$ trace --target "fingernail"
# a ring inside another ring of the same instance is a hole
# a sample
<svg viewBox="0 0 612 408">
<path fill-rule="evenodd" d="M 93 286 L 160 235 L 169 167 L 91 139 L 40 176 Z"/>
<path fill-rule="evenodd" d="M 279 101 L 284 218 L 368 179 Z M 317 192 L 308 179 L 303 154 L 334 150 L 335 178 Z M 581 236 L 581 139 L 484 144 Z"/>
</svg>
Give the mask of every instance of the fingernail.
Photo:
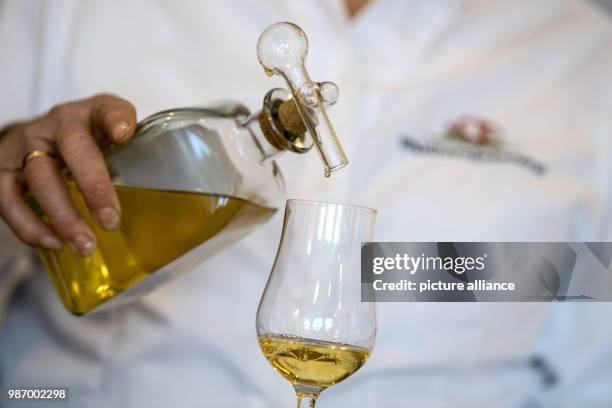
<svg viewBox="0 0 612 408">
<path fill-rule="evenodd" d="M 120 141 L 121 140 L 126 136 L 129 128 L 129 123 L 125 121 L 120 121 L 114 125 L 113 128 L 113 137 L 116 141 Z"/>
<path fill-rule="evenodd" d="M 110 207 L 106 207 L 98 211 L 96 216 L 98 221 L 101 226 L 107 230 L 115 230 L 119 228 L 120 224 L 120 217 L 118 212 L 114 209 Z"/>
<path fill-rule="evenodd" d="M 94 253 L 95 247 L 95 243 L 94 239 L 89 236 L 85 234 L 81 234 L 74 239 L 70 245 L 75 252 L 81 256 L 88 256 Z"/>
<path fill-rule="evenodd" d="M 47 235 L 48 236 L 43 236 L 40 241 L 40 245 L 45 248 L 53 250 L 61 250 L 63 247 L 63 243 L 53 236 Z"/>
</svg>

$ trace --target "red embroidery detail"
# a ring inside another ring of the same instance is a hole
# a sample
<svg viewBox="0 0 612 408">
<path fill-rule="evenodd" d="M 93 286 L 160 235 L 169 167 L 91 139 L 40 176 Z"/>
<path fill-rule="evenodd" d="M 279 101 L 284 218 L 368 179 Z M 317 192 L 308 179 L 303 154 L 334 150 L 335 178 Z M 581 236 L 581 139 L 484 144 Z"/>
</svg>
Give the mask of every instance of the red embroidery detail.
<svg viewBox="0 0 612 408">
<path fill-rule="evenodd" d="M 471 115 L 464 115 L 451 123 L 448 132 L 450 135 L 455 136 L 467 142 L 475 144 L 488 144 L 494 141 L 499 141 L 503 133 L 501 127 L 492 121 Z"/>
</svg>

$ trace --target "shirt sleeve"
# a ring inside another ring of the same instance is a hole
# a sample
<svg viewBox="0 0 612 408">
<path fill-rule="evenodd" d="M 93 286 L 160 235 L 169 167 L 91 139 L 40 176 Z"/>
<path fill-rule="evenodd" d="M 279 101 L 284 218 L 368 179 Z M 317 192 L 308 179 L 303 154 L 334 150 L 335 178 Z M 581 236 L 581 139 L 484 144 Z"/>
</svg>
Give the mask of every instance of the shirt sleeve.
<svg viewBox="0 0 612 408">
<path fill-rule="evenodd" d="M 12 122 L 33 116 L 35 112 L 36 91 L 39 74 L 42 15 L 44 11 L 42 1 L 0 0 L 0 128 Z M 20 243 L 5 224 L 0 220 L 0 325 L 4 319 L 11 297 L 18 285 L 39 268 L 33 250 Z"/>
<path fill-rule="evenodd" d="M 17 287 L 24 281 L 38 271 L 39 267 L 34 251 L 30 248 L 18 241 L 6 225 L 0 221 L 0 328 L 8 309 L 12 295 Z"/>
</svg>

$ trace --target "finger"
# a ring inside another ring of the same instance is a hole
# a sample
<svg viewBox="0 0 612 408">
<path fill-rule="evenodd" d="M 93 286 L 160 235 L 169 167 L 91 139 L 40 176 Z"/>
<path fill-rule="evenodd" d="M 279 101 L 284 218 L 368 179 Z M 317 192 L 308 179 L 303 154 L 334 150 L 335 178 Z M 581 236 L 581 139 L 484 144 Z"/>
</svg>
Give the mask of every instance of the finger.
<svg viewBox="0 0 612 408">
<path fill-rule="evenodd" d="M 2 172 L 0 175 L 0 214 L 17 237 L 27 244 L 33 246 L 38 246 L 49 249 L 56 250 L 61 250 L 63 246 L 61 242 L 49 227 L 38 217 L 34 213 L 22 195 L 22 183 L 14 173 Z"/>
<path fill-rule="evenodd" d="M 56 140 L 58 148 L 64 161 L 70 170 L 92 214 L 100 225 L 107 230 L 113 230 L 118 228 L 120 223 L 120 206 L 101 152 L 95 141 L 89 132 L 88 126 L 84 123 L 76 121 L 66 121 L 58 124 Z"/>
<path fill-rule="evenodd" d="M 53 158 L 47 156 L 35 158 L 26 164 L 24 170 L 25 180 L 29 189 L 37 202 L 50 220 L 51 226 L 58 236 L 69 243 L 72 248 L 81 256 L 87 256 L 93 253 L 96 245 L 93 232 L 78 213 L 73 204 L 67 191 L 57 163 Z"/>
<path fill-rule="evenodd" d="M 133 135 L 136 128 L 136 111 L 133 105 L 127 101 L 112 95 L 105 94 L 99 95 L 92 98 L 91 120 L 94 127 L 104 132 L 113 143 L 122 143 L 130 139 Z"/>
</svg>

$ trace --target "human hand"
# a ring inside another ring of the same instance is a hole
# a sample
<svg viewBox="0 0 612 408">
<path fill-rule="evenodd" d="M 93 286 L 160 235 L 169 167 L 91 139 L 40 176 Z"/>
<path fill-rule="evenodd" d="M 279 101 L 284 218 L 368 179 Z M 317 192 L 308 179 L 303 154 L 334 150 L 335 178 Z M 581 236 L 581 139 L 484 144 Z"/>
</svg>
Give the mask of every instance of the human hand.
<svg viewBox="0 0 612 408">
<path fill-rule="evenodd" d="M 66 241 L 81 257 L 92 254 L 96 246 L 95 235 L 76 210 L 68 194 L 61 171 L 62 163 L 70 170 L 93 216 L 104 229 L 111 230 L 119 228 L 121 208 L 104 161 L 101 148 L 114 144 L 124 143 L 133 136 L 136 126 L 136 112 L 134 106 L 126 100 L 107 94 L 99 94 L 85 99 L 57 105 L 46 114 L 36 118 L 11 125 L 0 131 L 0 215 L 17 236 L 28 245 L 58 250 L 63 246 L 62 241 Z M 25 190 L 29 190 L 50 221 L 49 226 L 35 215 L 24 197 Z"/>
</svg>

